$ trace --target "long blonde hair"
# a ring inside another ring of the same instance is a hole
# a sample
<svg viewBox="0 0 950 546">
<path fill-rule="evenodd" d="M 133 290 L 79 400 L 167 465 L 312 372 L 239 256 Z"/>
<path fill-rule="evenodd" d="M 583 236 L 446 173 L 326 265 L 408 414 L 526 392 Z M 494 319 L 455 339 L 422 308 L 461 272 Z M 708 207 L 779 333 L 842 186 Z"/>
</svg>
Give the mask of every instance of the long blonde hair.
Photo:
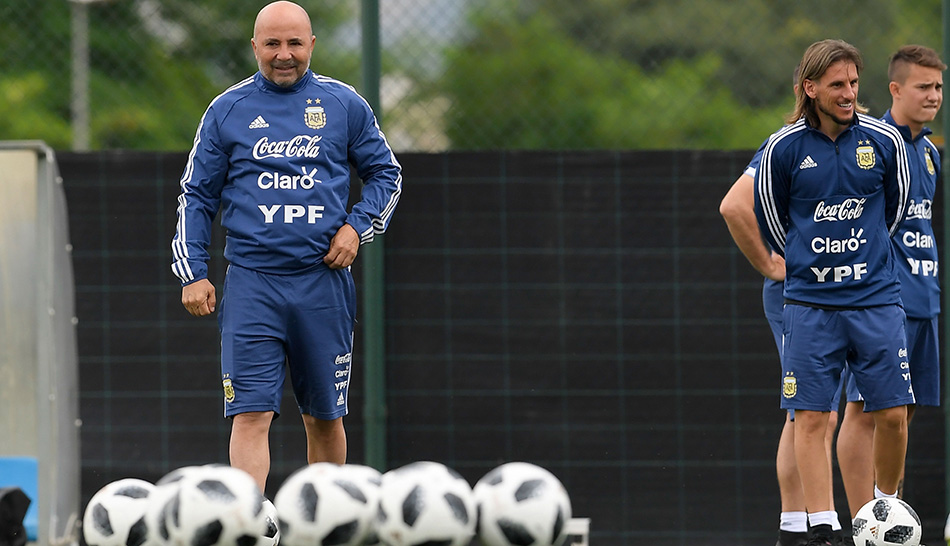
<svg viewBox="0 0 950 546">
<path fill-rule="evenodd" d="M 796 103 L 794 110 L 785 121 L 790 124 L 794 123 L 804 116 L 811 126 L 818 127 L 820 123 L 813 99 L 806 94 L 803 85 L 805 80 L 819 80 L 831 65 L 840 61 L 849 61 L 854 64 L 859 75 L 863 69 L 863 62 L 860 52 L 852 45 L 842 40 L 830 39 L 814 43 L 806 50 L 798 67 L 795 89 Z M 857 102 L 854 109 L 860 113 L 867 113 L 867 108 Z"/>
</svg>

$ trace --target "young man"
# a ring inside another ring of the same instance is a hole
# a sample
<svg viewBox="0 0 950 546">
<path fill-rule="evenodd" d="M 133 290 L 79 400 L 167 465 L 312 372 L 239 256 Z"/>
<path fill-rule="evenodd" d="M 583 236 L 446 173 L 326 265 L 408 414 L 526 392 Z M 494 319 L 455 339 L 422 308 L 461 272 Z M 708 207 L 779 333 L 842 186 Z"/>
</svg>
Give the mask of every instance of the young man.
<svg viewBox="0 0 950 546">
<path fill-rule="evenodd" d="M 755 268 L 765 277 L 762 291 L 763 309 L 769 324 L 780 358 L 782 353 L 782 333 L 783 283 L 785 276 L 785 263 L 783 258 L 767 247 L 761 235 L 754 213 L 754 179 L 766 141 L 758 150 L 743 173 L 733 184 L 720 204 L 720 211 L 737 246 Z M 776 453 L 776 471 L 779 488 L 781 510 L 779 525 L 779 537 L 775 546 L 804 546 L 807 541 L 808 525 L 802 487 L 794 452 L 794 410 L 788 410 L 786 414 Z M 838 395 L 836 394 L 828 420 L 825 447 L 830 465 L 832 441 L 838 420 Z M 832 524 L 833 531 L 838 532 L 842 528 L 836 519 Z"/>
<path fill-rule="evenodd" d="M 342 420 L 347 411 L 355 314 L 355 289 L 350 269 L 360 246 L 385 230 L 401 193 L 401 170 L 368 104 L 349 85 L 313 73 L 309 68 L 315 41 L 308 13 L 296 3 L 280 1 L 266 5 L 258 14 L 251 43 L 260 71 L 214 98 L 202 119 L 181 181 L 176 234 L 172 242 L 174 261 L 172 268 L 182 284 L 182 304 L 194 316 L 208 315 L 216 309 L 215 289 L 206 277 L 212 219 L 222 206 L 222 223 L 227 231 L 225 257 L 230 261 L 219 314 L 225 416 L 231 417 L 230 464 L 253 475 L 263 492 L 270 466 L 268 435 L 271 423 L 280 410 L 286 363 L 306 432 L 308 461 L 346 462 L 346 438 Z M 364 183 L 361 200 L 347 213 L 351 163 Z"/>
<path fill-rule="evenodd" d="M 905 325 L 909 364 L 916 404 L 908 406 L 908 422 L 912 418 L 916 405 L 940 407 L 938 319 L 940 308 L 937 246 L 931 219 L 932 204 L 940 173 L 940 157 L 936 147 L 927 136 L 932 132 L 924 125 L 934 120 L 942 104 L 942 72 L 946 67 L 935 50 L 919 45 L 909 45 L 900 48 L 890 59 L 888 72 L 892 106 L 882 119 L 900 132 L 907 150 L 911 176 L 910 196 L 906 210 L 906 221 L 891 240 L 897 259 L 903 304 L 906 315 Z M 853 518 L 860 507 L 875 497 L 873 464 L 868 455 L 872 450 L 874 421 L 870 414 L 864 412 L 864 401 L 853 378 L 848 381 L 847 404 L 837 443 L 838 459 Z"/>
<path fill-rule="evenodd" d="M 858 81 L 863 62 L 857 49 L 841 40 L 826 40 L 810 45 L 800 62 L 795 111 L 785 126 L 770 137 L 756 175 L 755 213 L 769 244 L 786 258 L 782 407 L 795 410 L 795 453 L 802 484 L 811 536 L 809 546 L 833 545 L 832 522 L 838 519 L 831 505 L 832 483 L 830 466 L 825 449 L 828 415 L 846 360 L 875 418 L 874 463 L 878 486 L 885 494 L 896 494 L 906 448 L 906 405 L 914 402 L 909 377 L 905 379 L 906 351 L 896 258 L 889 239 L 903 221 L 909 187 L 907 158 L 902 139 L 895 129 L 865 114 L 857 102 Z"/>
</svg>

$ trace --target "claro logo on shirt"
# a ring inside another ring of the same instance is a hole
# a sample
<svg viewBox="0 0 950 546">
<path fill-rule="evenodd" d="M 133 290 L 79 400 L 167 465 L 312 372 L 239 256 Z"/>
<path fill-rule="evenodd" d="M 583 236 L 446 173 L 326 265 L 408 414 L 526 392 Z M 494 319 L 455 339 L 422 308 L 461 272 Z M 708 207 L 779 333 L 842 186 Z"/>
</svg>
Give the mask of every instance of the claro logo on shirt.
<svg viewBox="0 0 950 546">
<path fill-rule="evenodd" d="M 318 144 L 322 138 L 321 136 L 299 135 L 290 139 L 282 141 L 271 141 L 265 136 L 258 140 L 253 148 L 253 157 L 257 159 L 286 157 L 289 158 L 316 158 L 319 154 L 320 147 Z"/>
<path fill-rule="evenodd" d="M 866 198 L 848 198 L 837 204 L 826 204 L 825 201 L 820 201 L 816 207 L 814 214 L 814 222 L 831 221 L 841 221 L 854 220 L 860 217 L 863 213 Z"/>
<path fill-rule="evenodd" d="M 313 188 L 318 183 L 322 185 L 323 181 L 316 179 L 317 167 L 308 172 L 306 167 L 301 167 L 301 175 L 288 175 L 275 172 L 263 172 L 258 175 L 258 187 L 262 189 L 275 189 L 292 190 L 303 189 L 308 190 Z"/>
</svg>

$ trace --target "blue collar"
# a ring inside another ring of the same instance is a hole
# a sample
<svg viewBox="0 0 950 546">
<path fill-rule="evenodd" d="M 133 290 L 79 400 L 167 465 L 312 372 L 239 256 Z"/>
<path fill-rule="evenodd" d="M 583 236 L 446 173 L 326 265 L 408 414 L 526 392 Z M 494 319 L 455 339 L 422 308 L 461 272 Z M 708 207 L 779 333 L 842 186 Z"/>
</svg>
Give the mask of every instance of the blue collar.
<svg viewBox="0 0 950 546">
<path fill-rule="evenodd" d="M 928 135 L 932 134 L 932 130 L 928 127 L 924 126 L 916 138 L 912 138 L 909 126 L 897 124 L 892 116 L 890 109 L 889 108 L 881 119 L 893 126 L 899 131 L 906 142 L 916 143 L 919 140 Z"/>
<path fill-rule="evenodd" d="M 312 70 L 308 69 L 300 80 L 296 82 L 290 87 L 283 87 L 276 84 L 264 77 L 262 73 L 259 70 L 254 76 L 255 83 L 263 90 L 278 93 L 295 93 L 305 88 L 313 76 Z"/>
</svg>

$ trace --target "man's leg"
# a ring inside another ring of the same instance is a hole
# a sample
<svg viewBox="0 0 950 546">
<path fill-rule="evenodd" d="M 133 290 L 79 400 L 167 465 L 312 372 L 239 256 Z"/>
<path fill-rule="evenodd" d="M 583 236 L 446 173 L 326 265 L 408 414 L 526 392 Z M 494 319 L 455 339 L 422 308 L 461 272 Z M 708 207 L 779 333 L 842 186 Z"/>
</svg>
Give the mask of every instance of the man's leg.
<svg viewBox="0 0 950 546">
<path fill-rule="evenodd" d="M 828 413 L 828 419 L 825 437 L 825 448 L 826 458 L 828 462 L 829 470 L 829 475 L 833 474 L 832 465 L 832 449 L 834 441 L 835 432 L 838 425 L 838 411 L 832 411 Z M 830 492 L 830 501 L 832 509 L 834 509 L 834 495 L 833 488 Z"/>
<path fill-rule="evenodd" d="M 805 504 L 802 487 L 795 456 L 795 431 L 794 424 L 786 411 L 786 417 L 780 438 L 776 456 L 776 467 L 779 487 L 782 512 L 805 512 Z"/>
<path fill-rule="evenodd" d="M 837 516 L 833 508 L 831 465 L 828 458 L 826 437 L 829 423 L 829 411 L 795 410 L 795 453 L 807 510 L 807 520 L 812 533 L 811 543 L 829 545 L 835 542 L 833 536 L 837 521 Z"/>
<path fill-rule="evenodd" d="M 801 479 L 804 498 L 809 513 L 828 511 L 832 510 L 830 492 L 832 485 L 830 467 L 826 452 L 825 438 L 828 425 L 829 412 L 824 412 L 805 410 L 796 410 L 794 450 Z"/>
<path fill-rule="evenodd" d="M 837 439 L 837 455 L 842 478 L 848 500 L 852 519 L 861 507 L 874 498 L 874 471 L 873 448 L 875 429 L 873 416 L 869 413 L 864 413 L 864 402 L 848 402 Z"/>
<path fill-rule="evenodd" d="M 269 438 L 269 428 L 274 416 L 274 412 L 251 412 L 234 415 L 232 419 L 232 428 L 229 447 L 229 451 L 231 466 L 238 468 L 247 472 L 253 477 L 263 493 L 270 465 Z"/>
<path fill-rule="evenodd" d="M 807 532 L 808 528 L 804 497 L 794 451 L 794 423 L 791 419 L 790 412 L 786 412 L 786 417 L 780 438 L 776 455 L 776 468 L 780 495 L 781 507 L 779 530 L 779 539 L 775 546 L 799 546 L 807 542 Z"/>
<path fill-rule="evenodd" d="M 888 495 L 897 493 L 903 473 L 907 446 L 907 406 L 899 406 L 871 412 L 873 416 L 875 425 L 873 443 L 873 451 L 876 485 L 880 491 Z"/>
<path fill-rule="evenodd" d="M 347 448 L 345 431 L 342 417 L 331 420 L 322 420 L 303 413 L 302 418 L 305 426 L 307 438 L 308 463 L 323 462 L 331 462 L 339 464 L 344 464 L 346 460 L 346 452 Z"/>
<path fill-rule="evenodd" d="M 828 462 L 828 468 L 829 476 L 833 476 L 833 460 L 832 451 L 834 440 L 836 430 L 838 426 L 838 411 L 830 411 L 828 414 L 828 419 L 825 436 L 825 447 L 826 459 Z M 832 529 L 836 536 L 840 535 L 841 531 L 841 525 L 835 509 L 834 494 L 833 485 L 828 491 L 831 510 L 835 511 L 835 517 L 831 524 Z"/>
</svg>

